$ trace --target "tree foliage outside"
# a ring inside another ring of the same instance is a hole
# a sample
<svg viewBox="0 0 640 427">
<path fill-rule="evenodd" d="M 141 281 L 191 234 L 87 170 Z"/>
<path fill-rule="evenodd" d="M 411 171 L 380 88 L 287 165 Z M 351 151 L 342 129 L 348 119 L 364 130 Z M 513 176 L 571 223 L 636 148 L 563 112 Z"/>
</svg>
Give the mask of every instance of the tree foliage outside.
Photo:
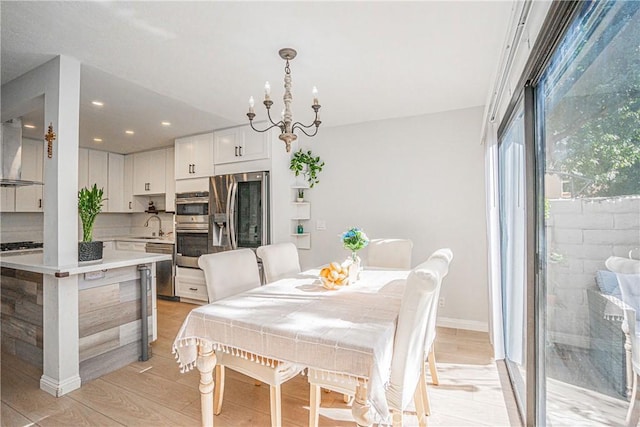
<svg viewBox="0 0 640 427">
<path fill-rule="evenodd" d="M 601 22 L 588 37 L 576 37 L 576 46 L 571 54 L 566 54 L 562 62 L 553 64 L 548 78 L 551 83 L 546 89 L 545 100 L 547 172 L 557 174 L 564 180 L 576 183 L 574 197 L 605 197 L 640 194 L 640 2 L 607 2 L 598 6 L 608 11 L 614 18 L 605 23 Z"/>
</svg>

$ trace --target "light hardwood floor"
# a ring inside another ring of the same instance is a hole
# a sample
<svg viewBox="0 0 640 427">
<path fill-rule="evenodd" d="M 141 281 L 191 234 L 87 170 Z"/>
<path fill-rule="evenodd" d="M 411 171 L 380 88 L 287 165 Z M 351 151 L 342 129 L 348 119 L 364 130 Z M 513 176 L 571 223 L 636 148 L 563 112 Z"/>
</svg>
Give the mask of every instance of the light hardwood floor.
<svg viewBox="0 0 640 427">
<path fill-rule="evenodd" d="M 198 426 L 200 418 L 200 407 L 197 371 L 181 374 L 171 352 L 171 345 L 180 326 L 193 305 L 158 300 L 158 339 L 153 345 L 153 356 L 148 362 L 136 362 L 110 374 L 84 384 L 82 388 L 57 399 L 39 390 L 40 370 L 3 353 L 1 363 L 1 426 L 21 426 L 36 425 L 47 426 L 116 425 L 139 426 Z M 436 352 L 441 385 L 429 387 L 432 415 L 428 417 L 429 426 L 495 426 L 520 425 L 509 389 L 503 392 L 503 385 L 507 387 L 506 373 L 492 359 L 487 334 L 439 327 L 436 343 Z M 214 421 L 216 426 L 269 426 L 269 387 L 254 385 L 254 380 L 227 369 L 225 396 L 222 412 Z M 307 426 L 309 389 L 306 377 L 299 376 L 282 385 L 282 412 L 284 426 Z M 350 407 L 344 403 L 342 394 L 322 393 L 320 426 L 353 426 Z M 409 410 L 404 421 L 409 425 L 418 424 Z"/>
</svg>

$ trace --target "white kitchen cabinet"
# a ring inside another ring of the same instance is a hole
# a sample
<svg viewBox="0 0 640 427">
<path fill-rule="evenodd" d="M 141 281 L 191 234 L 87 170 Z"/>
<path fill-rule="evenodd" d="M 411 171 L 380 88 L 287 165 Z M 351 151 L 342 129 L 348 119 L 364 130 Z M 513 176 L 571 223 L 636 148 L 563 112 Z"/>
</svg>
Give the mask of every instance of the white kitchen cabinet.
<svg viewBox="0 0 640 427">
<path fill-rule="evenodd" d="M 129 210 L 125 208 L 124 181 L 124 163 L 125 155 L 114 153 L 108 153 L 108 191 L 106 196 L 108 199 L 108 210 L 102 210 L 106 212 L 126 212 Z"/>
<path fill-rule="evenodd" d="M 87 187 L 88 183 L 89 156 L 89 150 L 85 148 L 79 148 L 78 165 L 78 190 Z"/>
<path fill-rule="evenodd" d="M 141 252 L 146 252 L 146 243 L 142 242 L 122 241 L 116 241 L 115 246 L 116 250 L 128 251 Z"/>
<path fill-rule="evenodd" d="M 100 188 L 104 189 L 104 197 L 108 199 L 109 189 L 109 168 L 108 163 L 109 153 L 102 151 L 80 148 L 78 162 L 78 190 L 85 188 L 90 188 L 95 184 Z M 109 204 L 109 200 L 103 201 L 103 212 L 110 212 Z"/>
<path fill-rule="evenodd" d="M 145 195 L 164 194 L 166 190 L 165 177 L 166 149 L 136 153 L 132 156 L 134 160 L 133 165 L 133 195 Z"/>
<path fill-rule="evenodd" d="M 206 283 L 204 273 L 201 269 L 176 267 L 175 286 L 175 290 L 176 296 L 180 297 L 181 301 L 186 302 L 190 302 L 198 304 L 204 304 L 208 303 L 208 296 Z"/>
<path fill-rule="evenodd" d="M 141 201 L 139 197 L 134 197 L 133 193 L 134 159 L 134 154 L 124 155 L 124 185 L 123 190 L 124 208 L 124 212 L 134 213 L 135 212 L 144 212 L 146 206 L 146 199 Z"/>
<path fill-rule="evenodd" d="M 175 139 L 175 179 L 186 179 L 213 176 L 213 133 L 197 135 Z"/>
<path fill-rule="evenodd" d="M 214 160 L 215 164 L 221 164 L 245 161 L 265 159 L 269 157 L 270 138 L 271 132 L 258 133 L 249 127 L 240 127 L 214 132 Z"/>
<path fill-rule="evenodd" d="M 15 212 L 15 187 L 0 187 L 0 212 Z"/>
<path fill-rule="evenodd" d="M 44 145 L 43 141 L 27 139 L 23 139 L 22 154 L 22 179 L 26 180 L 43 182 L 43 165 Z M 15 192 L 15 212 L 43 212 L 43 185 L 30 185 L 28 186 L 16 187 Z"/>
<path fill-rule="evenodd" d="M 166 152 L 165 175 L 165 184 L 166 188 L 165 199 L 165 211 L 170 212 L 175 212 L 175 183 L 175 148 L 169 148 Z"/>
</svg>

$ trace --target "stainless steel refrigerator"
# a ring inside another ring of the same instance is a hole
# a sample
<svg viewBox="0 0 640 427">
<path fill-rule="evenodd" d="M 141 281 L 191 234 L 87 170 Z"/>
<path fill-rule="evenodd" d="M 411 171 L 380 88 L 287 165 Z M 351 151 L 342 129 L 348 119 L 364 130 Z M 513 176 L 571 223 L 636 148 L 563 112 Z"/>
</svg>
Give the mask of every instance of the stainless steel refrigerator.
<svg viewBox="0 0 640 427">
<path fill-rule="evenodd" d="M 269 190 L 269 174 L 267 171 L 214 176 L 210 178 L 209 227 L 209 252 L 212 253 L 240 248 L 256 248 L 270 243 Z"/>
</svg>

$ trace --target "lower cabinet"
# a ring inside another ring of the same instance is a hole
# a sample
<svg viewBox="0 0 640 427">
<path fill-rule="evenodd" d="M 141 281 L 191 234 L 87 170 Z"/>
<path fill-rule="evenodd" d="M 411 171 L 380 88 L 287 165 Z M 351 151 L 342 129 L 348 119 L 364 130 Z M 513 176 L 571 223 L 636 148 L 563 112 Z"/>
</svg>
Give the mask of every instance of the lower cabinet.
<svg viewBox="0 0 640 427">
<path fill-rule="evenodd" d="M 142 252 L 146 252 L 146 243 L 142 242 L 120 241 L 116 241 L 116 250 L 129 251 Z"/>
<path fill-rule="evenodd" d="M 180 297 L 181 301 L 199 304 L 204 304 L 208 303 L 208 296 L 206 283 L 203 271 L 199 269 L 179 267 L 176 267 L 175 288 L 176 296 Z"/>
</svg>

